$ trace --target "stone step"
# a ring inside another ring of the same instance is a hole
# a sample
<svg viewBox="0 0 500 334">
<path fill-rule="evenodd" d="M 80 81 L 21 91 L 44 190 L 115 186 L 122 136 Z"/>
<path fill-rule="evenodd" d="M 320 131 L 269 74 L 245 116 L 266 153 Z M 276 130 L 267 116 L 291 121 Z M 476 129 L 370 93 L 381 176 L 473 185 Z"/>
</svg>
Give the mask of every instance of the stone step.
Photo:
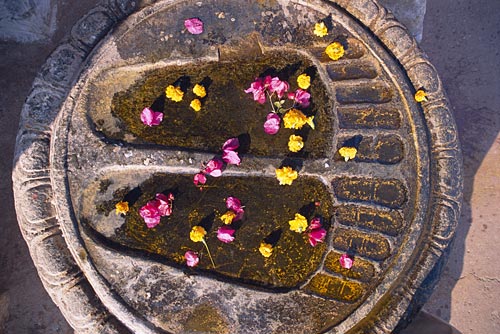
<svg viewBox="0 0 500 334">
<path fill-rule="evenodd" d="M 388 134 L 390 135 L 370 136 L 364 136 L 358 135 L 360 139 L 356 146 L 357 150 L 357 154 L 354 160 L 360 162 L 369 162 L 385 164 L 397 164 L 404 158 L 404 145 L 402 139 L 396 135 Z M 338 140 L 338 146 L 334 158 L 336 160 L 343 160 L 337 150 L 344 146 L 348 146 L 353 137 L 340 136 Z"/>
<path fill-rule="evenodd" d="M 405 225 L 405 224 L 401 215 L 398 211 L 390 210 L 391 211 L 378 209 L 368 206 L 352 205 L 342 205 L 335 208 L 336 221 L 341 224 L 346 226 L 359 227 L 373 231 L 383 233 L 392 236 L 397 236 L 401 231 Z"/>
<path fill-rule="evenodd" d="M 335 229 L 333 239 L 333 247 L 339 250 L 351 253 L 355 255 L 377 261 L 381 261 L 387 259 L 391 254 L 391 250 L 389 240 L 382 236 L 351 229 L 343 228 L 340 227 Z"/>
<path fill-rule="evenodd" d="M 360 106 L 338 107 L 337 112 L 339 123 L 339 127 L 345 129 L 376 129 L 395 130 L 401 128 L 402 116 L 399 110 L 391 106 L 383 105 L 369 105 L 367 106 Z"/>
</svg>

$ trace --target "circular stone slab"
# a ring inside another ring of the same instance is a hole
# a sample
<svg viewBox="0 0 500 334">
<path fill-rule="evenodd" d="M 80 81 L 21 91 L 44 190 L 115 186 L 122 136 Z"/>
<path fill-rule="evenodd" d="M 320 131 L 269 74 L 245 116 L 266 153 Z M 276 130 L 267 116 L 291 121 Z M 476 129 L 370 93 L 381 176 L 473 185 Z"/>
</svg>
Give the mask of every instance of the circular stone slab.
<svg viewBox="0 0 500 334">
<path fill-rule="evenodd" d="M 19 221 L 44 285 L 76 331 L 94 333 L 388 333 L 420 307 L 438 276 L 440 260 L 451 240 L 459 214 L 462 186 L 460 153 L 456 129 L 437 73 L 406 30 L 374 0 L 300 1 L 296 0 L 258 1 L 245 0 L 163 1 L 143 6 L 130 1 L 109 0 L 86 15 L 73 29 L 69 40 L 56 49 L 37 78 L 23 110 L 14 170 L 14 187 Z M 301 129 L 282 129 L 275 135 L 266 135 L 262 126 L 273 106 L 258 103 L 244 92 L 256 78 L 268 75 L 288 81 L 292 92 L 297 89 L 297 77 L 304 72 L 311 76 L 310 105 L 300 108 L 311 121 Z M 239 138 L 241 165 L 226 165 L 220 178 L 210 177 L 200 189 L 193 184 L 193 178 L 209 160 L 222 155 L 221 145 L 230 138 Z M 149 229 L 138 211 L 160 193 L 174 195 L 172 215 L 162 217 L 158 225 Z M 229 196 L 240 198 L 246 213 L 233 222 L 235 241 L 225 244 L 216 239 Z M 288 227 L 298 212 L 309 221 L 319 217 L 327 232 L 325 240 L 312 247 L 308 241 L 308 230 L 298 234 Z M 145 106 L 163 114 L 162 124 L 150 128 L 139 119 Z M 291 185 L 279 185 L 275 169 L 290 166 L 300 175 Z M 203 84 L 207 92 L 197 113 L 190 106 L 194 84 Z M 346 51 L 339 60 L 330 59 L 324 49 L 332 42 L 340 42 Z M 202 34 L 191 34 L 184 26 L 185 19 L 198 18 L 204 23 Z M 171 84 L 182 88 L 184 96 L 179 103 L 165 97 L 165 88 Z M 287 145 L 290 135 L 301 135 L 305 146 L 297 153 L 290 152 Z M 192 227 L 201 225 L 207 232 L 204 244 L 189 240 Z M 187 268 L 183 254 L 190 249 L 201 256 L 198 267 Z M 339 152 L 341 147 L 356 147 L 356 157 L 346 162 Z M 338 258 L 346 253 L 355 259 L 352 269 L 341 268 Z M 317 22 L 325 22 L 329 34 L 321 38 L 312 33 Z M 265 257 L 258 251 L 262 241 L 273 246 L 272 256 Z M 413 96 L 418 88 L 426 91 L 428 100 L 417 104 Z M 130 211 L 116 215 L 115 204 L 126 201 Z"/>
</svg>

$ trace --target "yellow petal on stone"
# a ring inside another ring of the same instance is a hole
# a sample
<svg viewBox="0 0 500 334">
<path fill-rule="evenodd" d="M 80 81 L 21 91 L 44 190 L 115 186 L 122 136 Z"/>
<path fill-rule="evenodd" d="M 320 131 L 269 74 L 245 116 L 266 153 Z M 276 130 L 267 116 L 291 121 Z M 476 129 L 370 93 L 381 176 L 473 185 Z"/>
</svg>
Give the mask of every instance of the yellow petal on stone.
<svg viewBox="0 0 500 334">
<path fill-rule="evenodd" d="M 294 170 L 290 167 L 285 167 L 278 169 L 275 170 L 276 176 L 278 180 L 280 185 L 291 185 L 294 180 L 298 178 L 298 172 Z"/>
<path fill-rule="evenodd" d="M 314 33 L 315 35 L 319 37 L 323 37 L 327 35 L 328 35 L 328 29 L 324 23 L 325 22 L 320 22 L 315 24 Z"/>
<path fill-rule="evenodd" d="M 337 60 L 344 56 L 344 48 L 342 44 L 338 42 L 334 42 L 327 46 L 326 50 L 325 48 L 325 52 L 329 57 L 329 58 L 333 60 Z"/>
<path fill-rule="evenodd" d="M 315 125 L 313 121 L 314 120 L 314 116 L 311 116 L 306 119 L 306 123 L 314 130 L 315 129 Z"/>
<path fill-rule="evenodd" d="M 426 101 L 428 101 L 426 92 L 424 90 L 420 89 L 421 90 L 417 90 L 414 97 L 415 101 L 420 103 Z"/>
<path fill-rule="evenodd" d="M 124 201 L 119 201 L 115 206 L 116 214 L 126 214 L 129 210 L 129 206 L 128 202 Z"/>
<path fill-rule="evenodd" d="M 174 102 L 178 102 L 182 101 L 182 100 L 184 93 L 180 88 L 181 87 L 176 87 L 172 85 L 170 85 L 166 87 L 165 91 L 166 97 L 174 101 Z"/>
<path fill-rule="evenodd" d="M 299 88 L 304 89 L 304 90 L 309 88 L 310 86 L 310 76 L 306 74 L 302 74 L 297 77 L 297 83 L 299 87 Z"/>
<path fill-rule="evenodd" d="M 193 88 L 193 93 L 198 96 L 198 97 L 203 98 L 206 96 L 206 91 L 205 87 L 199 84 L 196 84 Z"/>
<path fill-rule="evenodd" d="M 291 230 L 295 232 L 300 233 L 304 232 L 307 229 L 308 225 L 307 219 L 302 215 L 298 213 L 296 213 L 294 219 L 289 221 L 290 229 Z"/>
<path fill-rule="evenodd" d="M 261 242 L 259 249 L 259 251 L 262 255 L 263 256 L 267 258 L 271 256 L 272 254 L 273 249 L 272 245 L 264 242 Z"/>
<path fill-rule="evenodd" d="M 190 234 L 190 239 L 194 242 L 202 242 L 204 241 L 204 237 L 206 234 L 207 233 L 205 229 L 201 226 L 194 226 L 191 231 Z"/>
<path fill-rule="evenodd" d="M 304 146 L 303 138 L 300 136 L 295 135 L 291 135 L 289 138 L 288 147 L 291 152 L 299 152 Z"/>
<path fill-rule="evenodd" d="M 350 160 L 354 159 L 357 153 L 357 149 L 353 147 L 341 147 L 338 152 L 343 157 L 346 162 Z"/>
<path fill-rule="evenodd" d="M 223 223 L 227 225 L 231 224 L 235 217 L 236 217 L 236 213 L 232 211 L 227 211 L 227 212 L 220 217 L 220 218 L 223 222 Z"/>
<path fill-rule="evenodd" d="M 201 109 L 201 101 L 198 99 L 193 99 L 190 104 L 190 106 L 194 111 L 199 112 Z"/>
</svg>

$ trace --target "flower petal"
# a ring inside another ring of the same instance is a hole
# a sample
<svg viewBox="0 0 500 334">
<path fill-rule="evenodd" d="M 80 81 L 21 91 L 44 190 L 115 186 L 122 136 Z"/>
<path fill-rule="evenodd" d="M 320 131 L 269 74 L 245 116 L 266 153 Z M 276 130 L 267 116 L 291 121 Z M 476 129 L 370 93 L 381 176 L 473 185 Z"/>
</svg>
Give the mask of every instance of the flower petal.
<svg viewBox="0 0 500 334">
<path fill-rule="evenodd" d="M 152 228 L 159 224 L 161 218 L 160 213 L 158 209 L 156 201 L 149 201 L 147 204 L 140 208 L 139 213 L 140 215 L 144 220 L 148 228 Z"/>
<path fill-rule="evenodd" d="M 239 157 L 237 152 L 229 150 L 225 150 L 222 157 L 223 161 L 227 163 L 228 164 L 239 165 L 241 161 L 240 157 Z"/>
<path fill-rule="evenodd" d="M 351 269 L 353 265 L 354 259 L 346 253 L 341 255 L 339 261 L 342 268 L 347 269 Z"/>
<path fill-rule="evenodd" d="M 222 226 L 218 229 L 217 233 L 217 237 L 221 242 L 228 243 L 229 243 L 235 240 L 234 236 L 235 230 L 227 226 Z"/>
<path fill-rule="evenodd" d="M 154 111 L 150 108 L 147 107 L 142 110 L 140 117 L 144 125 L 151 126 L 156 126 L 160 124 L 162 122 L 163 118 L 163 113 Z"/>
<path fill-rule="evenodd" d="M 195 174 L 193 181 L 196 186 L 198 186 L 200 184 L 205 184 L 207 180 L 205 175 L 202 173 L 197 173 L 199 174 Z"/>
<path fill-rule="evenodd" d="M 309 228 L 310 229 L 312 230 L 317 229 L 322 227 L 321 219 L 320 217 L 316 217 L 311 220 Z"/>
<path fill-rule="evenodd" d="M 223 161 L 218 158 L 214 158 L 208 162 L 203 172 L 213 177 L 218 177 L 222 175 Z"/>
<path fill-rule="evenodd" d="M 187 266 L 192 267 L 196 266 L 199 262 L 199 258 L 197 253 L 193 251 L 187 251 L 184 256 L 185 257 Z"/>
<path fill-rule="evenodd" d="M 227 140 L 226 141 L 223 145 L 222 148 L 223 151 L 230 150 L 234 151 L 234 150 L 238 149 L 240 145 L 239 142 L 238 138 L 231 138 Z"/>
<path fill-rule="evenodd" d="M 280 127 L 281 119 L 278 114 L 273 113 L 271 113 L 267 115 L 267 119 L 265 123 L 264 124 L 264 130 L 267 134 L 272 135 L 276 134 L 279 131 Z"/>
<path fill-rule="evenodd" d="M 325 229 L 321 228 L 318 228 L 311 230 L 308 234 L 310 244 L 314 247 L 319 242 L 324 242 L 324 240 L 326 236 L 327 233 Z"/>
<path fill-rule="evenodd" d="M 201 34 L 203 31 L 203 22 L 198 18 L 191 18 L 185 20 L 184 23 L 185 28 L 192 34 L 195 35 Z"/>
</svg>

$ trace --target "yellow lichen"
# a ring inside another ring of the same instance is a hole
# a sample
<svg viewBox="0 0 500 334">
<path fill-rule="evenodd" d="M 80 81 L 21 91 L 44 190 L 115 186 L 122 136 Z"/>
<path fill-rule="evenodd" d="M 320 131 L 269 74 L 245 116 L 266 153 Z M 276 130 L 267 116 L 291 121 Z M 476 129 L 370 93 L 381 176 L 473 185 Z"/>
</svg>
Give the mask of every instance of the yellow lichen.
<svg viewBox="0 0 500 334">
<path fill-rule="evenodd" d="M 129 206 L 128 202 L 124 201 L 119 201 L 115 206 L 116 214 L 126 214 L 129 210 Z"/>
<path fill-rule="evenodd" d="M 283 116 L 284 127 L 290 129 L 300 129 L 306 124 L 308 124 L 313 129 L 314 129 L 314 125 L 313 121 L 314 117 L 315 116 L 307 117 L 299 110 L 294 108 L 292 108 Z"/>
<path fill-rule="evenodd" d="M 191 231 L 190 234 L 190 239 L 194 242 L 202 242 L 204 241 L 204 237 L 206 234 L 207 233 L 205 229 L 201 226 L 194 226 Z"/>
<path fill-rule="evenodd" d="M 305 217 L 298 213 L 296 213 L 294 219 L 289 221 L 290 229 L 291 230 L 295 232 L 300 233 L 304 232 L 307 229 L 308 225 L 307 219 Z"/>
<path fill-rule="evenodd" d="M 308 89 L 310 86 L 310 81 L 311 79 L 309 75 L 305 74 L 302 74 L 298 76 L 297 81 L 298 86 L 302 89 Z"/>
<path fill-rule="evenodd" d="M 170 99 L 175 102 L 179 102 L 182 101 L 184 93 L 180 88 L 181 87 L 176 87 L 172 85 L 169 85 L 165 90 L 166 97 Z"/>
<path fill-rule="evenodd" d="M 278 180 L 280 185 L 291 185 L 294 180 L 298 178 L 298 172 L 294 170 L 290 167 L 283 167 L 283 168 L 275 170 L 276 176 Z"/>
<path fill-rule="evenodd" d="M 327 35 L 328 35 L 328 29 L 324 23 L 325 22 L 320 22 L 315 24 L 314 33 L 315 35 L 319 37 L 323 37 Z"/>
<path fill-rule="evenodd" d="M 357 149 L 354 147 L 343 147 L 339 149 L 339 153 L 344 159 L 346 161 L 354 159 L 357 153 Z"/>
<path fill-rule="evenodd" d="M 303 138 L 300 136 L 295 135 L 291 135 L 289 138 L 288 147 L 291 152 L 299 152 L 304 146 Z"/>
<path fill-rule="evenodd" d="M 198 96 L 198 97 L 203 98 L 206 96 L 206 91 L 205 87 L 199 84 L 196 84 L 193 88 L 193 93 Z"/>
<path fill-rule="evenodd" d="M 417 90 L 414 97 L 415 101 L 420 103 L 426 101 L 428 101 L 426 92 L 424 90 L 420 89 L 421 90 Z"/>
<path fill-rule="evenodd" d="M 193 110 L 197 112 L 201 110 L 201 101 L 198 99 L 193 99 L 190 104 L 190 106 Z"/>
<path fill-rule="evenodd" d="M 327 46 L 326 50 L 325 48 L 325 53 L 333 60 L 337 60 L 344 56 L 344 48 L 341 43 L 337 42 L 334 42 Z"/>
<path fill-rule="evenodd" d="M 262 255 L 262 256 L 266 257 L 266 258 L 271 256 L 272 254 L 273 249 L 272 245 L 264 242 L 261 242 L 259 249 L 259 251 Z"/>
</svg>

